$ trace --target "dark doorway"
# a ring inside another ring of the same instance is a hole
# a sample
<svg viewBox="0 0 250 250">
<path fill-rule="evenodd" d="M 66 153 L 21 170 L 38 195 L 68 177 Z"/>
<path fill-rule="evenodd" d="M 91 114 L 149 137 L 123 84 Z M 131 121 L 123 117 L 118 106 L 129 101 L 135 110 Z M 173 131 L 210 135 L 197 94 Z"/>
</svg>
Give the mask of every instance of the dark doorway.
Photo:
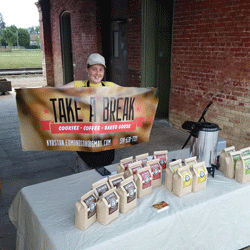
<svg viewBox="0 0 250 250">
<path fill-rule="evenodd" d="M 169 104 L 171 81 L 171 65 L 172 43 L 172 35 L 173 17 L 174 1 L 147 0 L 143 0 L 142 9 L 142 87 L 154 87 L 158 88 L 159 102 L 156 117 L 163 119 L 169 119 Z"/>
<path fill-rule="evenodd" d="M 71 36 L 71 21 L 70 14 L 67 10 L 61 14 L 60 22 L 61 40 L 62 54 L 63 70 L 64 84 L 66 84 L 74 80 L 73 71 L 72 49 Z"/>
<path fill-rule="evenodd" d="M 113 81 L 118 84 L 122 86 L 127 86 L 128 78 L 128 67 L 127 56 L 128 52 L 127 43 L 127 24 L 126 20 L 116 20 L 111 22 L 111 50 L 112 48 L 111 55 L 111 61 L 110 76 L 112 80 Z"/>
</svg>

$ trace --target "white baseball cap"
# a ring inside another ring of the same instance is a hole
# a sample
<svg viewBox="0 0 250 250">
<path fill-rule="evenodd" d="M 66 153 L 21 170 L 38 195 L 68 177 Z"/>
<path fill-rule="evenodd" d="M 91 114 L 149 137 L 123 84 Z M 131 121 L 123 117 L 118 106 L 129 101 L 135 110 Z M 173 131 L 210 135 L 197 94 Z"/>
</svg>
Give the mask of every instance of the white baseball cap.
<svg viewBox="0 0 250 250">
<path fill-rule="evenodd" d="M 105 62 L 105 61 L 104 57 L 97 53 L 94 53 L 90 55 L 87 61 L 87 65 L 101 64 L 102 65 L 105 67 L 106 67 Z"/>
</svg>

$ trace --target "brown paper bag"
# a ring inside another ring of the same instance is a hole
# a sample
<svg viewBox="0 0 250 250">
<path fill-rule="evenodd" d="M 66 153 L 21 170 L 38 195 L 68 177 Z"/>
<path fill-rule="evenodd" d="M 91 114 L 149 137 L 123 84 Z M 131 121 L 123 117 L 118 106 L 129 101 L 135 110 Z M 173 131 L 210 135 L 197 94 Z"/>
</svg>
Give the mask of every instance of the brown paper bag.
<svg viewBox="0 0 250 250">
<path fill-rule="evenodd" d="M 193 166 L 193 165 L 197 163 L 197 157 L 195 156 L 193 157 L 191 157 L 184 160 L 185 165 L 188 166 L 189 166 L 190 170 L 192 170 Z"/>
<path fill-rule="evenodd" d="M 205 165 L 205 161 L 199 163 L 197 163 L 193 165 L 191 172 L 193 177 L 192 192 L 196 192 L 201 190 L 206 189 L 207 179 L 208 172 L 206 167 Z"/>
<path fill-rule="evenodd" d="M 152 173 L 150 167 L 145 167 L 143 168 L 138 170 L 134 176 L 134 181 L 137 187 L 137 197 L 139 198 L 143 197 L 152 193 Z"/>
<path fill-rule="evenodd" d="M 117 173 L 125 172 L 125 170 L 127 170 L 129 164 L 133 163 L 133 158 L 132 156 L 121 160 L 120 161 L 119 165 L 117 167 Z"/>
<path fill-rule="evenodd" d="M 241 156 L 239 160 L 238 160 L 236 164 L 235 175 L 235 180 L 238 182 L 243 183 L 250 182 L 250 155 L 245 155 L 247 156 Z"/>
<path fill-rule="evenodd" d="M 93 189 L 98 199 L 106 192 L 111 189 L 110 188 L 110 187 L 108 183 L 108 178 L 106 178 L 108 177 L 104 178 L 92 184 L 92 191 Z"/>
<path fill-rule="evenodd" d="M 146 166 L 149 166 L 153 175 L 152 182 L 152 188 L 158 187 L 162 185 L 162 168 L 159 162 L 161 160 L 159 159 L 154 159 L 149 161 L 148 161 Z"/>
<path fill-rule="evenodd" d="M 120 184 L 124 179 L 124 172 L 121 173 L 109 176 L 108 179 L 109 184 L 111 188 L 115 187 L 118 188 Z"/>
<path fill-rule="evenodd" d="M 250 147 L 246 147 L 248 148 L 244 148 L 240 150 L 242 152 L 242 156 L 246 156 L 250 155 Z"/>
<path fill-rule="evenodd" d="M 230 152 L 230 153 L 226 155 L 225 160 L 225 167 L 223 171 L 225 177 L 231 179 L 235 178 L 235 169 L 237 161 L 240 157 L 241 155 L 241 151 L 233 151 L 235 152 Z"/>
<path fill-rule="evenodd" d="M 175 172 L 176 172 L 178 168 L 182 167 L 182 160 L 180 159 L 169 163 L 169 165 L 166 169 L 165 178 L 165 185 L 164 185 L 168 190 L 172 192 L 173 188 L 173 176 Z"/>
<path fill-rule="evenodd" d="M 139 155 L 138 155 L 135 157 L 135 161 L 141 161 L 142 163 L 142 167 L 145 167 L 147 162 L 149 159 L 148 160 L 149 154 L 147 153 Z"/>
<path fill-rule="evenodd" d="M 221 151 L 219 159 L 219 166 L 220 164 L 219 170 L 223 172 L 224 172 L 225 166 L 226 166 L 226 162 L 225 160 L 226 156 L 228 156 L 230 152 L 234 152 L 235 151 L 235 147 L 233 146 L 225 148 Z"/>
<path fill-rule="evenodd" d="M 137 171 L 138 170 L 142 168 L 142 163 L 141 161 L 137 161 L 128 165 L 128 169 L 124 172 L 124 177 L 127 178 L 134 175 Z"/>
<path fill-rule="evenodd" d="M 102 195 L 102 196 L 97 203 L 97 221 L 102 224 L 105 225 L 109 224 L 110 222 L 119 217 L 119 211 L 120 199 L 117 193 L 116 192 L 116 188 L 114 187 Z"/>
<path fill-rule="evenodd" d="M 159 163 L 161 165 L 163 173 L 164 172 L 165 172 L 167 166 L 168 154 L 168 150 L 165 150 L 161 151 L 154 151 L 153 158 L 154 159 L 158 159 L 160 160 Z"/>
<path fill-rule="evenodd" d="M 178 168 L 178 169 L 175 174 L 174 172 L 173 181 L 173 194 L 174 194 L 179 197 L 181 197 L 187 194 L 192 192 L 192 174 L 189 168 L 189 166 L 183 166 L 185 167 Z"/>
<path fill-rule="evenodd" d="M 120 198 L 120 212 L 124 214 L 133 209 L 137 204 L 137 189 L 136 185 L 133 180 L 133 176 L 130 176 L 122 182 L 121 182 L 119 187 L 117 188 L 117 192 Z"/>
<path fill-rule="evenodd" d="M 96 206 L 97 198 L 94 192 L 94 190 L 92 190 L 90 191 L 80 198 L 80 201 L 76 202 L 75 215 L 75 226 L 80 229 L 83 230 L 85 230 L 90 226 L 96 221 Z"/>
</svg>

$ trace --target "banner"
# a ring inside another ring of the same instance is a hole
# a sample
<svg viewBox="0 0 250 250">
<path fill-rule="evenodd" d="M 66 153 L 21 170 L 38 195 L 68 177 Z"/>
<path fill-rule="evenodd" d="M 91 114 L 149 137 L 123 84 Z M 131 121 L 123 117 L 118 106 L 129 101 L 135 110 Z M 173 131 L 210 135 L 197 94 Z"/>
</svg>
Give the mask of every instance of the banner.
<svg viewBox="0 0 250 250">
<path fill-rule="evenodd" d="M 153 123 L 158 103 L 158 99 L 155 95 L 156 90 L 152 88 L 114 87 L 92 87 L 88 88 L 38 88 L 16 89 L 16 96 L 21 136 L 22 146 L 24 151 L 39 150 L 54 150 L 83 151 L 96 152 L 125 147 L 148 141 Z"/>
</svg>

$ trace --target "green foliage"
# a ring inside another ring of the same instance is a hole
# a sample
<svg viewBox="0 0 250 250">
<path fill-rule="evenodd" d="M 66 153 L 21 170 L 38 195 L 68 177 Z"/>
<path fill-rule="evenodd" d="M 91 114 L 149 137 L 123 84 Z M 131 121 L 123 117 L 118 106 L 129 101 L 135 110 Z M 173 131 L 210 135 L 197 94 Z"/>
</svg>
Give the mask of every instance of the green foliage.
<svg viewBox="0 0 250 250">
<path fill-rule="evenodd" d="M 39 34 L 40 32 L 40 26 L 33 26 L 28 28 L 27 27 L 27 31 L 31 34 Z"/>
<path fill-rule="evenodd" d="M 12 47 L 15 43 L 16 45 L 17 39 L 17 34 L 11 30 L 13 30 L 13 27 L 11 26 L 6 28 L 2 30 L 1 31 L 1 37 L 8 45 L 8 46 Z"/>
<path fill-rule="evenodd" d="M 30 36 L 27 30 L 22 28 L 21 28 L 19 29 L 18 30 L 18 42 L 19 46 L 25 46 L 23 47 L 29 46 L 30 42 Z"/>
<path fill-rule="evenodd" d="M 6 25 L 3 18 L 2 14 L 0 12 L 0 30 L 6 27 Z"/>
</svg>

